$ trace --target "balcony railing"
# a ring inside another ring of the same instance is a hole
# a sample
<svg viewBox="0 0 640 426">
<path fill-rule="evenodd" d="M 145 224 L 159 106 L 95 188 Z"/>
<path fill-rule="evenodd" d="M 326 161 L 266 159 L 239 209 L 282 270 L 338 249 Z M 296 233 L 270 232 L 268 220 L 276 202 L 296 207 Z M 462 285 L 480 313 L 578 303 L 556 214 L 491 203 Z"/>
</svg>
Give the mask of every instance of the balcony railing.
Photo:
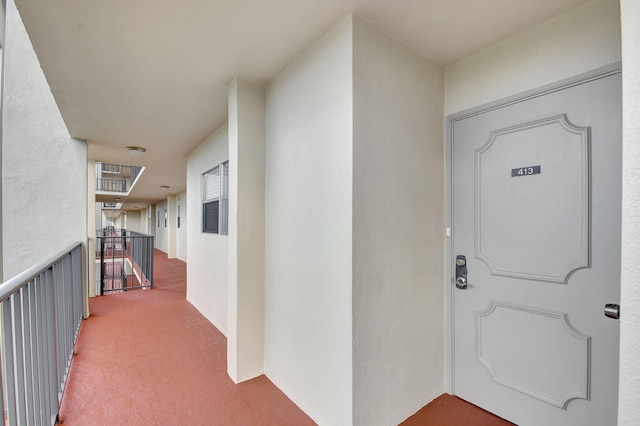
<svg viewBox="0 0 640 426">
<path fill-rule="evenodd" d="M 121 179 L 110 179 L 96 178 L 96 191 L 112 192 L 116 192 L 125 193 L 128 191 L 127 186 L 127 180 Z"/>
<path fill-rule="evenodd" d="M 96 191 L 127 193 L 136 180 L 142 169 L 142 166 L 131 166 L 117 165 L 105 163 L 97 163 L 96 172 Z"/>
<path fill-rule="evenodd" d="M 83 314 L 82 244 L 78 243 L 56 255 L 38 264 L 0 285 L 0 300 L 2 336 L 1 340 L 2 394 L 2 405 L 5 425 L 52 425 L 57 422 L 59 407 Z"/>
<path fill-rule="evenodd" d="M 136 289 L 148 289 L 153 287 L 153 258 L 154 240 L 153 236 L 111 227 L 107 227 L 97 231 L 97 248 L 96 259 L 100 259 L 100 294 L 112 292 L 119 292 Z"/>
</svg>

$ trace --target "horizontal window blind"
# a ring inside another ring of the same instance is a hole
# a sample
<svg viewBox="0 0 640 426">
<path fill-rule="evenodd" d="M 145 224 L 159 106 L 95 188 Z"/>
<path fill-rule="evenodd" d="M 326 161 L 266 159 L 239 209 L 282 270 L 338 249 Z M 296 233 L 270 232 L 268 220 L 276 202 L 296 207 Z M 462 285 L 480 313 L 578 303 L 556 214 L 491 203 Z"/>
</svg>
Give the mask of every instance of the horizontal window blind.
<svg viewBox="0 0 640 426">
<path fill-rule="evenodd" d="M 218 166 L 203 175 L 204 182 L 203 183 L 203 201 L 208 201 L 218 199 L 220 196 L 220 171 Z"/>
</svg>

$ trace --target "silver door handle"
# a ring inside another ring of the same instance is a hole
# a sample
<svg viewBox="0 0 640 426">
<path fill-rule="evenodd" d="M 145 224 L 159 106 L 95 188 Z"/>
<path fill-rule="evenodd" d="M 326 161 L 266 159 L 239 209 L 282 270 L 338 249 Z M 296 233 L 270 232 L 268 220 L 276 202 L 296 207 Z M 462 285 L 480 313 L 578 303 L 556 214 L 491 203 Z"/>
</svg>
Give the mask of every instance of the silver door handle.
<svg viewBox="0 0 640 426">
<path fill-rule="evenodd" d="M 467 287 L 467 282 L 466 278 L 462 277 L 458 277 L 456 280 L 456 287 L 460 289 L 466 289 Z"/>
<path fill-rule="evenodd" d="M 617 304 L 606 304 L 604 309 L 604 313 L 606 317 L 612 318 L 615 319 L 619 319 L 620 315 L 620 306 Z"/>
</svg>

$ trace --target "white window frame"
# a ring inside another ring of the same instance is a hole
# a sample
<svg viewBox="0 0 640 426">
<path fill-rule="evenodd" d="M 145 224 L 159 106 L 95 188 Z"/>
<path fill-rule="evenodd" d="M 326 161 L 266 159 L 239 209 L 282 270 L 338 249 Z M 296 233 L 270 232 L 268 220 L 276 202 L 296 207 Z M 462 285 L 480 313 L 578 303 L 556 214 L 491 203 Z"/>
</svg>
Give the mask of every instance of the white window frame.
<svg viewBox="0 0 640 426">
<path fill-rule="evenodd" d="M 211 169 L 201 175 L 202 218 L 201 223 L 201 233 L 211 233 L 221 235 L 228 235 L 228 205 L 229 183 L 229 162 L 226 161 Z M 217 232 L 207 230 L 206 223 L 205 206 L 212 202 L 217 202 L 218 214 L 218 223 Z M 218 188 L 209 186 L 209 179 L 215 179 L 214 174 L 218 174 Z"/>
</svg>

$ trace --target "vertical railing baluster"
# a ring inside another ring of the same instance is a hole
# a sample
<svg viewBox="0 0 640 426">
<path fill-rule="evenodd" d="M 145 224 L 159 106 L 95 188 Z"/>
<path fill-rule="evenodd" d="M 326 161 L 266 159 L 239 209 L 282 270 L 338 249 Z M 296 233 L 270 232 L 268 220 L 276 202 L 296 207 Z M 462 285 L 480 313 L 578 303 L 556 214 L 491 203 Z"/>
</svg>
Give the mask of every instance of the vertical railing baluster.
<svg viewBox="0 0 640 426">
<path fill-rule="evenodd" d="M 14 366 L 15 362 L 13 322 L 13 300 L 14 296 L 11 296 L 2 302 L 3 318 L 3 341 L 4 369 L 6 382 L 3 386 L 6 392 L 6 414 L 9 424 L 16 424 L 17 414 L 16 406 L 17 407 L 15 383 L 16 379 Z"/>
<path fill-rule="evenodd" d="M 38 329 L 38 307 L 37 302 L 38 282 L 38 278 L 36 275 L 29 284 L 29 304 L 31 308 L 30 324 L 31 334 L 31 372 L 33 387 L 33 402 L 32 400 L 34 418 L 35 424 L 42 424 L 41 417 L 40 391 L 39 368 L 39 359 L 40 347 Z"/>
<path fill-rule="evenodd" d="M 53 283 L 53 270 L 49 268 L 44 272 L 45 322 L 45 333 L 47 337 L 46 342 L 47 351 L 46 355 L 48 376 L 47 374 L 47 394 L 48 404 L 53 422 L 57 417 L 57 409 L 58 405 L 57 390 L 58 386 L 57 381 L 57 360 L 56 337 L 56 328 L 55 321 L 56 317 L 55 310 L 55 297 Z"/>
<path fill-rule="evenodd" d="M 38 307 L 35 320 L 36 346 L 35 355 L 36 353 L 36 363 L 37 367 L 34 373 L 35 380 L 37 381 L 36 400 L 37 405 L 36 410 L 37 419 L 39 424 L 45 424 L 49 410 L 46 397 L 47 393 L 46 384 L 46 361 L 45 357 L 46 353 L 45 346 L 46 335 L 45 335 L 43 322 L 44 318 L 43 305 L 43 296 L 44 292 L 43 283 L 43 275 L 42 273 L 34 279 L 34 295 L 33 304 Z"/>
<path fill-rule="evenodd" d="M 12 297 L 14 314 L 13 319 L 13 338 L 15 387 L 16 405 L 16 424 L 21 425 L 26 423 L 25 379 L 24 372 L 24 338 L 22 326 L 23 317 L 22 304 L 22 288 Z"/>
<path fill-rule="evenodd" d="M 2 415 L 2 421 L 4 425 L 8 424 L 8 417 L 7 402 L 5 398 L 6 395 L 5 382 L 4 364 L 0 364 L 0 407 Z M 3 303 L 0 303 L 0 336 L 4 336 L 4 327 L 2 326 L 4 323 L 3 307 Z M 2 343 L 0 346 L 0 361 L 5 359 L 4 347 Z"/>
<path fill-rule="evenodd" d="M 21 323 L 22 333 L 22 348 L 23 364 L 24 386 L 25 414 L 26 424 L 33 424 L 33 412 L 28 403 L 33 397 L 32 357 L 31 342 L 32 344 L 30 317 L 31 319 L 30 294 L 31 283 L 29 283 L 20 290 L 20 298 L 22 313 Z"/>
</svg>

